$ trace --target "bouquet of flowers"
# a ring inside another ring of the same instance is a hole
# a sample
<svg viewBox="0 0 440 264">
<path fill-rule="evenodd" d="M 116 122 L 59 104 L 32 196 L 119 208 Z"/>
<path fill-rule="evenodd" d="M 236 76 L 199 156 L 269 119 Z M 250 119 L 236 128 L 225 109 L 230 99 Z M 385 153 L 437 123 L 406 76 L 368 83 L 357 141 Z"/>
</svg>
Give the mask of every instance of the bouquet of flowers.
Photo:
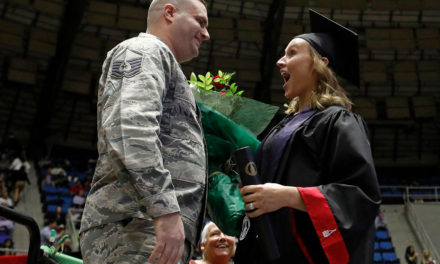
<svg viewBox="0 0 440 264">
<path fill-rule="evenodd" d="M 238 90 L 238 86 L 235 82 L 231 84 L 231 78 L 236 73 L 225 73 L 219 70 L 217 75 L 212 75 L 209 71 L 204 75 L 199 74 L 199 75 L 192 73 L 189 82 L 193 92 L 196 102 L 208 106 L 224 115 L 235 123 L 244 127 L 249 130 L 252 134 L 256 136 L 262 132 L 272 119 L 278 110 L 278 107 L 270 105 L 248 98 L 242 97 L 244 90 Z"/>
<path fill-rule="evenodd" d="M 242 220 L 245 215 L 244 206 L 239 190 L 236 185 L 239 181 L 239 176 L 223 169 L 232 152 L 248 145 L 255 154 L 260 142 L 256 137 L 267 125 L 279 108 L 250 99 L 242 97 L 243 91 L 239 91 L 236 83 L 229 84 L 234 73 L 224 73 L 218 70 L 218 74 L 214 76 L 209 72 L 203 75 L 196 76 L 193 72 L 189 81 L 196 101 L 202 114 L 202 123 L 208 150 L 209 171 L 208 186 L 208 212 L 211 218 L 225 234 L 236 236 L 240 233 Z"/>
<path fill-rule="evenodd" d="M 210 90 L 213 88 L 217 90 L 222 94 L 234 95 L 238 96 L 242 95 L 244 91 L 237 91 L 238 87 L 235 82 L 231 84 L 229 84 L 230 81 L 235 72 L 231 73 L 223 73 L 220 69 L 217 75 L 213 76 L 209 71 L 204 75 L 198 75 L 199 81 L 194 73 L 191 74 L 190 83 L 196 87 L 201 90 Z"/>
</svg>

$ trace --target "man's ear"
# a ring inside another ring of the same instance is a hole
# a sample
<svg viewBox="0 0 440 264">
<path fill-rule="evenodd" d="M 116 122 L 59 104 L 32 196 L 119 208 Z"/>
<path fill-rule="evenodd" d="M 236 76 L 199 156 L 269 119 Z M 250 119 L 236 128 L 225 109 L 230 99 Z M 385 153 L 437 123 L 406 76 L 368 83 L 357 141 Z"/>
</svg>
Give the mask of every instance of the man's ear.
<svg viewBox="0 0 440 264">
<path fill-rule="evenodd" d="M 322 57 L 321 59 L 323 63 L 327 66 L 329 62 L 329 61 L 327 57 Z"/>
<path fill-rule="evenodd" d="M 163 11 L 163 15 L 166 21 L 170 23 L 174 20 L 175 14 L 177 10 L 177 9 L 174 5 L 170 4 L 165 4 Z"/>
</svg>

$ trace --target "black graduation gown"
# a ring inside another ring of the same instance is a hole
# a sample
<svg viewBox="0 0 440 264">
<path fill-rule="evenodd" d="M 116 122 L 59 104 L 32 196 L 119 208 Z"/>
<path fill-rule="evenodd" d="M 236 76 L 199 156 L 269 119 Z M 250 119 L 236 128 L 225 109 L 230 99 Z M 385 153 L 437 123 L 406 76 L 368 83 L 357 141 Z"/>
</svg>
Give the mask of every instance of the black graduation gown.
<svg viewBox="0 0 440 264">
<path fill-rule="evenodd" d="M 272 225 L 282 257 L 276 263 L 373 263 L 374 241 L 374 220 L 381 201 L 378 184 L 365 123 L 359 116 L 339 106 L 331 106 L 317 112 L 293 132 L 284 150 L 273 179 L 268 179 L 262 174 L 263 181 L 298 187 L 308 212 L 284 208 L 269 214 L 272 221 Z M 252 227 L 245 239 L 239 242 L 235 259 L 236 263 L 269 263 L 257 245 L 254 231 Z"/>
</svg>

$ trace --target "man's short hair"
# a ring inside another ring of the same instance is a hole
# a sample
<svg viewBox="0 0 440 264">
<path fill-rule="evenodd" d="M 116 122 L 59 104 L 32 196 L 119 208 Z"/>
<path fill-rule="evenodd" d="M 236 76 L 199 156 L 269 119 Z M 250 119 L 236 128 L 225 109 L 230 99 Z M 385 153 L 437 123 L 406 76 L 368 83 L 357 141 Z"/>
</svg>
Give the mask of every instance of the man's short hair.
<svg viewBox="0 0 440 264">
<path fill-rule="evenodd" d="M 161 11 L 163 7 L 166 3 L 169 3 L 175 5 L 176 7 L 180 4 L 178 3 L 193 1 L 198 1 L 202 3 L 206 7 L 208 6 L 204 0 L 151 0 L 148 10 L 147 23 L 147 27 L 149 23 L 150 24 L 154 24 L 159 18 L 159 12 L 157 11 Z"/>
</svg>

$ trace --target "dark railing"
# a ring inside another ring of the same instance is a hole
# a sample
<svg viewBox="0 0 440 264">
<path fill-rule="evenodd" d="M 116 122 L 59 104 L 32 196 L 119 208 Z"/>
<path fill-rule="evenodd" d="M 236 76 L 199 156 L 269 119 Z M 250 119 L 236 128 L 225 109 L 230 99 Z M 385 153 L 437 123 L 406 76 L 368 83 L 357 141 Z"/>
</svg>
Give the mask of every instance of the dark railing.
<svg viewBox="0 0 440 264">
<path fill-rule="evenodd" d="M 37 224 L 34 219 L 28 216 L 22 214 L 3 206 L 0 206 L 0 216 L 2 216 L 13 221 L 26 226 L 27 229 L 30 235 L 30 242 L 28 251 L 27 264 L 32 264 L 36 263 L 39 255 L 40 247 L 40 232 Z"/>
</svg>

